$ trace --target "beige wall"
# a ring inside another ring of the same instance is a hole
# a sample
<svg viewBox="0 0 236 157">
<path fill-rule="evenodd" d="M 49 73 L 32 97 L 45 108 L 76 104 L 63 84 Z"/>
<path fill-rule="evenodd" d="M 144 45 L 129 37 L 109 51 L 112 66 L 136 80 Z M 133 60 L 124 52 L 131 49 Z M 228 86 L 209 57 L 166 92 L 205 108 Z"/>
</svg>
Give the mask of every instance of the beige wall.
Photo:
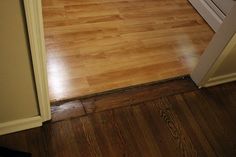
<svg viewBox="0 0 236 157">
<path fill-rule="evenodd" d="M 32 117 L 39 114 L 34 85 L 31 66 L 29 47 L 26 35 L 25 25 L 25 21 L 23 13 L 23 4 L 21 0 L 0 0 L 0 123 L 19 119 Z"/>
<path fill-rule="evenodd" d="M 223 54 L 227 54 L 224 59 L 222 63 L 220 65 L 216 71 L 213 75 L 212 77 L 217 77 L 225 75 L 232 74 L 236 73 L 236 33 L 234 36 L 227 46 L 224 50 Z"/>
</svg>

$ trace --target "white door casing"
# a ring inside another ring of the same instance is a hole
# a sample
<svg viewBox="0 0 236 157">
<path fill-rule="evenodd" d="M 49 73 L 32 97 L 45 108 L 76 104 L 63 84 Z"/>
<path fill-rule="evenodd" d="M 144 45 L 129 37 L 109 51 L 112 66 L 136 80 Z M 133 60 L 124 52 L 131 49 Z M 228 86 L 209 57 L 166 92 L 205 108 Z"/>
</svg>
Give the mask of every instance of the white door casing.
<svg viewBox="0 0 236 157">
<path fill-rule="evenodd" d="M 36 83 L 36 87 L 38 99 L 40 113 L 41 119 L 42 117 L 43 122 L 51 119 L 51 114 L 49 96 L 48 88 L 46 62 L 46 55 L 45 46 L 44 35 L 43 26 L 42 9 L 42 5 L 41 0 L 24 0 L 24 5 L 26 17 L 27 27 L 29 38 L 31 53 L 32 57 L 34 74 Z"/>
<path fill-rule="evenodd" d="M 236 3 L 235 0 L 188 0 L 199 13 L 206 21 L 211 27 L 215 32 L 217 32 L 223 22 L 224 19 L 229 13 L 234 4 Z"/>
<path fill-rule="evenodd" d="M 227 74 L 231 77 L 223 77 L 220 79 L 212 78 L 212 77 L 214 73 L 221 65 L 223 61 L 227 56 L 229 51 L 223 51 L 226 49 L 232 47 L 230 44 L 236 32 L 236 5 L 234 5 L 229 14 L 225 19 L 219 30 L 216 33 L 201 57 L 200 58 L 199 62 L 191 74 L 191 77 L 196 84 L 200 87 L 206 87 L 219 84 L 230 81 L 236 80 L 236 77 L 233 75 Z"/>
</svg>

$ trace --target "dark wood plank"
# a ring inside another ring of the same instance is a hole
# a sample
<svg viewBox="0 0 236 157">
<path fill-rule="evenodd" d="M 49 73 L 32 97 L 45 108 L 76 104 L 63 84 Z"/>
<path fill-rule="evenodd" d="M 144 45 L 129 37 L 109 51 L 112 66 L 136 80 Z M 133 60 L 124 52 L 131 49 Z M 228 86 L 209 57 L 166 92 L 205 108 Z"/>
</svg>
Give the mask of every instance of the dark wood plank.
<svg viewBox="0 0 236 157">
<path fill-rule="evenodd" d="M 174 95 L 176 96 L 172 96 L 168 97 L 169 102 L 170 102 L 173 109 L 181 122 L 182 125 L 184 129 L 185 129 L 191 140 L 198 153 L 198 155 L 202 157 L 204 156 L 213 157 L 217 155 L 205 136 L 202 130 L 188 106 L 182 96 L 183 95 Z"/>
<path fill-rule="evenodd" d="M 180 155 L 181 156 L 198 156 L 198 153 L 194 147 L 188 135 L 182 125 L 181 122 L 177 116 L 171 105 L 166 98 L 162 98 L 154 101 L 150 102 L 151 103 L 147 106 L 152 113 L 154 115 L 159 116 L 160 120 L 161 120 L 160 124 L 161 124 L 166 128 L 162 130 L 164 130 L 170 134 L 169 137 L 174 145 L 176 149 L 176 150 Z"/>
<path fill-rule="evenodd" d="M 48 139 L 45 138 L 44 133 L 43 127 L 38 127 L 40 128 L 32 129 L 31 129 L 26 132 L 25 131 L 27 145 L 28 151 L 29 152 L 31 153 L 33 157 L 43 157 L 49 156 L 49 151 L 47 146 L 48 142 Z"/>
<path fill-rule="evenodd" d="M 142 133 L 138 134 L 136 133 L 137 135 L 136 140 L 138 140 L 138 143 L 143 143 L 146 145 L 142 148 L 145 149 L 147 153 L 145 154 L 148 156 L 159 156 L 157 157 L 165 156 L 165 154 L 162 154 L 161 151 L 160 146 L 159 146 L 157 141 L 155 140 L 155 136 L 152 132 L 152 124 L 151 127 L 144 115 L 140 106 L 141 105 L 136 105 L 132 106 L 132 114 L 135 119 L 136 123 L 135 124 L 138 128 L 136 132 L 140 131 Z M 154 133 L 157 134 L 157 132 Z M 143 141 L 145 142 L 142 142 Z M 151 155 L 148 155 L 149 154 Z"/>
<path fill-rule="evenodd" d="M 78 143 L 77 147 L 78 151 L 79 149 L 80 156 L 93 157 L 102 156 L 100 148 L 98 144 L 98 142 L 95 135 L 96 134 L 96 130 L 94 130 L 94 128 L 91 122 L 88 117 L 82 117 L 79 119 L 74 119 L 71 121 L 73 126 L 73 131 L 75 135 L 75 140 L 76 138 Z"/>
<path fill-rule="evenodd" d="M 97 112 L 110 109 L 129 105 L 139 103 L 150 100 L 159 98 L 161 97 L 189 91 L 196 90 L 197 88 L 190 78 L 186 77 L 186 78 L 173 80 L 162 82 L 157 83 L 149 85 L 137 86 L 138 87 L 124 89 L 120 91 L 115 92 L 96 96 L 94 96 L 90 98 L 86 98 L 81 100 L 84 106 L 87 113 Z"/>
<path fill-rule="evenodd" d="M 199 91 L 195 92 L 189 93 L 184 93 L 184 97 L 187 103 L 199 124 L 202 129 L 202 130 L 210 143 L 214 148 L 218 156 L 224 156 L 224 155 L 228 156 L 232 156 L 234 149 L 232 149 L 232 142 L 233 140 L 235 143 L 234 136 L 229 137 L 227 134 L 231 132 L 229 127 L 231 127 L 232 126 L 227 126 L 227 122 L 225 123 L 221 123 L 218 116 L 217 116 L 215 112 L 214 107 L 215 104 L 208 104 L 207 100 L 203 97 Z"/>
<path fill-rule="evenodd" d="M 236 134 L 235 136 L 236 128 L 235 124 L 234 122 L 229 115 L 225 107 L 225 106 L 229 106 L 228 105 L 221 102 L 217 99 L 213 97 L 212 96 L 213 93 L 209 94 L 210 93 L 206 90 L 198 92 L 197 92 L 203 99 L 205 101 L 202 106 L 208 111 L 212 110 L 211 112 L 215 117 L 214 119 L 209 118 L 206 120 L 215 120 L 211 122 L 213 123 L 211 124 L 215 124 L 213 129 L 216 129 L 217 126 L 217 131 L 215 131 L 217 134 L 217 140 L 222 144 L 224 149 L 230 157 L 231 156 L 236 156 L 236 151 L 235 147 L 236 145 L 236 141 L 235 141 L 231 139 L 236 139 Z M 210 113 L 205 112 L 205 113 L 210 114 Z M 206 106 L 204 106 L 205 104 L 206 102 Z"/>
<path fill-rule="evenodd" d="M 140 106 L 143 116 L 147 123 L 156 142 L 160 149 L 161 153 L 164 156 L 173 156 L 180 157 L 181 155 L 181 154 L 178 149 L 178 146 L 174 144 L 174 142 L 171 134 L 168 130 L 168 128 L 162 120 L 158 112 L 158 114 L 155 113 L 154 108 L 152 108 L 153 104 L 153 102 L 146 102 L 144 105 Z"/>
<path fill-rule="evenodd" d="M 205 89 L 205 95 L 206 95 L 213 100 L 215 100 L 219 107 L 225 108 L 224 109 L 224 111 L 228 113 L 228 114 L 231 118 L 232 122 L 233 120 L 235 124 L 236 122 L 236 88 L 236 84 L 235 82 L 231 82 L 226 84 L 213 87 Z"/>
<path fill-rule="evenodd" d="M 57 105 L 53 105 L 51 106 L 52 116 L 52 121 L 57 121 L 64 120 L 70 118 L 81 116 L 85 115 L 85 111 L 83 106 L 79 100 L 74 100 L 76 101 L 72 101 L 64 103 Z"/>
<path fill-rule="evenodd" d="M 94 130 L 96 130 L 96 134 L 95 135 L 99 146 L 103 156 L 105 157 L 116 156 L 123 156 L 125 148 L 122 141 L 122 138 L 120 138 L 120 132 L 119 128 L 114 120 L 114 115 L 112 110 L 110 111 L 93 114 L 95 115 L 89 117 L 94 127 Z"/>
<path fill-rule="evenodd" d="M 66 121 L 62 121 L 54 123 L 45 124 L 43 127 L 43 132 L 45 133 L 46 149 L 48 152 L 48 156 L 53 157 L 80 157 L 80 153 L 78 149 L 78 141 L 81 139 L 77 139 L 76 136 L 73 131 L 71 121 L 67 120 Z M 43 147 L 39 145 L 38 145 L 38 147 Z"/>
<path fill-rule="evenodd" d="M 124 152 L 123 156 L 132 156 L 130 157 L 142 156 L 141 151 L 143 151 L 139 149 L 138 144 L 134 139 L 134 132 L 133 134 L 134 129 L 138 129 L 136 128 L 131 128 L 128 122 L 127 123 L 128 117 L 125 115 L 127 115 L 130 109 L 131 108 L 119 108 L 121 109 L 114 110 L 114 120 L 117 126 L 118 129 L 119 127 L 119 135 L 121 139 L 122 137 L 122 143 L 124 148 L 123 151 Z M 131 120 L 130 118 L 129 120 Z"/>
<path fill-rule="evenodd" d="M 25 132 L 16 132 L 18 133 L 11 134 L 0 136 L 0 146 L 3 146 L 11 149 L 20 151 L 25 152 L 29 152 L 27 146 L 28 146 L 27 143 Z"/>
</svg>

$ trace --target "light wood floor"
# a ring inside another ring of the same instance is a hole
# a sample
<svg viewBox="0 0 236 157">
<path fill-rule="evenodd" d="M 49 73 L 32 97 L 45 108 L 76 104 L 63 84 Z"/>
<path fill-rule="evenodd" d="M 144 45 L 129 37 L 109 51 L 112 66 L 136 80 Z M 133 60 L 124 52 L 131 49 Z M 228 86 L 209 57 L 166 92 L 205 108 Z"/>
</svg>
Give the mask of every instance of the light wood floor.
<svg viewBox="0 0 236 157">
<path fill-rule="evenodd" d="M 43 13 L 45 32 L 49 83 L 50 101 L 56 101 L 63 100 L 118 88 L 166 79 L 188 74 L 196 64 L 200 56 L 213 36 L 213 32 L 200 16 L 186 0 L 43 0 Z"/>
</svg>

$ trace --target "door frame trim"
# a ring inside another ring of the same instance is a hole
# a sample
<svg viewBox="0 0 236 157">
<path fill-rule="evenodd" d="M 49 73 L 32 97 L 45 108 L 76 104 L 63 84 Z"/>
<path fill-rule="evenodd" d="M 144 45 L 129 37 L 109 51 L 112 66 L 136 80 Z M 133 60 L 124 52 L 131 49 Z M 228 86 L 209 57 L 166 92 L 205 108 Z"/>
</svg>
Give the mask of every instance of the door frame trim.
<svg viewBox="0 0 236 157">
<path fill-rule="evenodd" d="M 198 12 L 206 21 L 211 27 L 215 32 L 217 32 L 221 25 L 223 21 L 223 19 L 221 19 L 223 16 L 223 12 L 222 14 L 220 10 L 216 10 L 218 11 L 216 12 L 211 8 L 216 8 L 216 5 L 215 7 L 211 6 L 204 0 L 188 0 L 192 5 Z M 217 14 L 218 13 L 222 16 L 220 16 Z"/>
<path fill-rule="evenodd" d="M 26 19 L 28 34 L 30 45 L 32 59 L 33 65 L 34 75 L 36 86 L 37 95 L 40 113 L 41 119 L 42 117 L 42 122 L 47 121 L 51 119 L 51 114 L 49 97 L 48 86 L 47 76 L 46 59 L 46 55 L 45 44 L 43 27 L 42 8 L 41 0 L 24 0 L 24 7 Z"/>
<path fill-rule="evenodd" d="M 234 5 L 229 14 L 225 19 L 220 28 L 216 33 L 201 57 L 197 65 L 194 69 L 191 74 L 191 77 L 198 87 L 206 87 L 230 81 L 236 80 L 235 75 L 230 75 L 223 77 L 219 78 L 212 78 L 212 76 L 215 72 L 221 65 L 223 61 L 227 56 L 229 51 L 232 46 L 230 46 L 230 42 L 233 38 L 236 32 L 236 23 L 235 19 L 236 15 L 236 5 Z"/>
</svg>

